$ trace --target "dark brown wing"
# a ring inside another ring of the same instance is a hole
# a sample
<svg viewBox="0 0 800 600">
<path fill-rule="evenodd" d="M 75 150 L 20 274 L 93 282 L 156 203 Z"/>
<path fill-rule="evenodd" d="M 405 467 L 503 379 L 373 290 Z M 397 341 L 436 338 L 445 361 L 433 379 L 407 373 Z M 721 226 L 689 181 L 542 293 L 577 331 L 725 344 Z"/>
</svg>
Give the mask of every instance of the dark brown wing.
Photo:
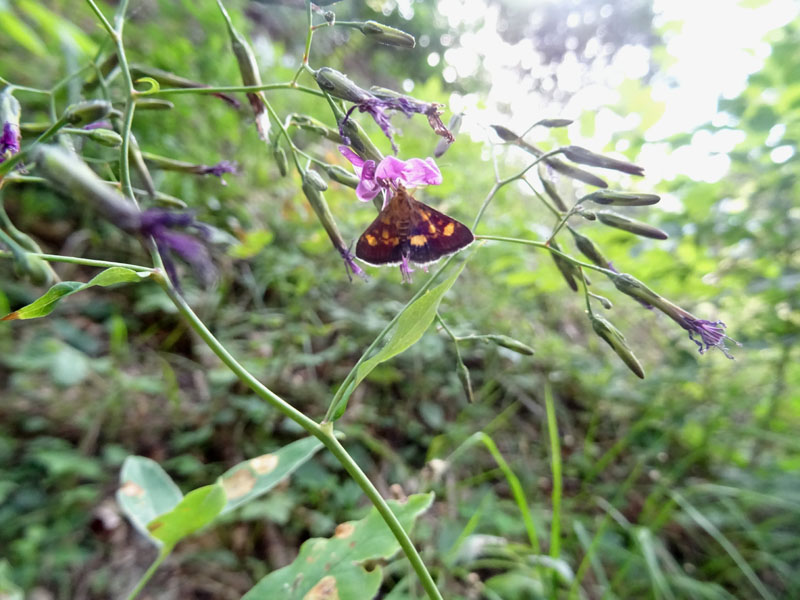
<svg viewBox="0 0 800 600">
<path fill-rule="evenodd" d="M 421 202 L 411 198 L 412 208 L 412 216 L 408 236 L 409 259 L 413 262 L 419 264 L 426 264 L 434 262 L 442 257 L 456 252 L 464 248 L 474 241 L 474 236 L 467 226 Z"/>
<path fill-rule="evenodd" d="M 395 223 L 388 219 L 384 210 L 379 215 L 369 226 L 360 237 L 356 246 L 356 257 L 365 262 L 377 266 L 399 264 L 402 260 L 402 238 Z"/>
</svg>

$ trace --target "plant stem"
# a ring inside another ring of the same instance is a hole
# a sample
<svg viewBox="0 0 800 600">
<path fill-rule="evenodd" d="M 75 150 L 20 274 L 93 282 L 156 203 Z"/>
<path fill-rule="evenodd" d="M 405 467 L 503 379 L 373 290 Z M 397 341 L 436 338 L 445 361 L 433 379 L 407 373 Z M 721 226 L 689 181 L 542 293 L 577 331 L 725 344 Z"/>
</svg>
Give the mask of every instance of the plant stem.
<svg viewBox="0 0 800 600">
<path fill-rule="evenodd" d="M 290 81 L 286 83 L 273 83 L 254 86 L 224 86 L 208 87 L 186 88 L 162 88 L 157 91 L 149 92 L 147 96 L 156 95 L 197 94 L 202 94 L 252 92 L 276 90 L 281 89 L 295 90 L 321 97 L 325 97 L 323 93 L 317 90 L 308 87 L 297 85 L 292 85 Z"/>
<path fill-rule="evenodd" d="M 565 253 L 550 246 L 545 242 L 500 236 L 486 235 L 476 235 L 475 238 L 481 240 L 488 240 L 522 244 L 544 249 L 567 260 L 578 267 L 588 268 L 602 273 L 606 275 L 613 276 L 614 272 L 599 266 L 581 261 Z"/>
<path fill-rule="evenodd" d="M 156 571 L 161 564 L 169 555 L 173 547 L 169 547 L 163 547 L 160 551 L 158 556 L 154 562 L 150 566 L 140 579 L 136 586 L 127 597 L 127 600 L 133 600 L 141 591 Z"/>
<path fill-rule="evenodd" d="M 552 482 L 552 510 L 550 544 L 550 556 L 555 559 L 560 558 L 561 526 L 561 509 L 562 489 L 561 456 L 559 436 L 551 386 L 546 381 L 545 386 L 545 399 L 548 433 L 550 439 Z M 557 598 L 558 576 L 554 572 L 553 579 L 553 585 L 550 598 Z"/>
<path fill-rule="evenodd" d="M 132 270 L 138 272 L 153 272 L 152 268 L 139 265 L 125 263 L 91 259 L 69 256 L 56 255 L 32 252 L 27 252 L 28 256 L 36 257 L 49 262 L 56 262 L 74 264 L 93 267 L 104 268 L 120 267 Z M 0 251 L 0 258 L 13 258 L 12 253 L 7 251 Z"/>
<path fill-rule="evenodd" d="M 255 392 L 259 397 L 321 441 L 336 458 L 359 485 L 387 523 L 410 562 L 431 600 L 443 600 L 434 582 L 408 535 L 376 488 L 334 436 L 332 423 L 326 423 L 321 426 L 285 401 L 259 381 L 231 355 L 229 351 L 222 345 L 177 292 L 166 277 L 158 271 L 155 278 L 161 285 L 180 313 L 194 330 L 220 359 L 238 378 Z"/>
<path fill-rule="evenodd" d="M 333 433 L 333 424 L 329 422 L 323 424 L 320 428 L 324 436 L 319 438 L 344 467 L 350 475 L 359 485 L 381 515 L 399 543 L 419 578 L 430 600 L 442 600 L 442 597 L 435 584 L 421 557 L 397 518 L 381 495 L 337 439 Z"/>
</svg>

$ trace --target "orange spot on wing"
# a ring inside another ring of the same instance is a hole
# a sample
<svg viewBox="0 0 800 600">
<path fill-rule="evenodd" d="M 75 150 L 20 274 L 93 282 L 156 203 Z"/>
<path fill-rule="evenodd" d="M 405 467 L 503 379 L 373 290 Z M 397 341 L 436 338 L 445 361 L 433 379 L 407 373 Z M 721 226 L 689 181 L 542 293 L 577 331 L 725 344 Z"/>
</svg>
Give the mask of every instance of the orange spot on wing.
<svg viewBox="0 0 800 600">
<path fill-rule="evenodd" d="M 389 239 L 390 235 L 389 231 L 387 229 L 383 229 L 385 230 L 382 230 L 382 238 L 385 240 Z"/>
<path fill-rule="evenodd" d="M 377 239 L 372 235 L 367 234 L 366 236 L 365 234 L 365 238 L 368 244 L 373 247 L 377 245 Z"/>
<path fill-rule="evenodd" d="M 411 246 L 419 247 L 423 246 L 427 244 L 427 240 L 426 236 L 422 235 L 414 235 L 409 239 Z"/>
<path fill-rule="evenodd" d="M 443 233 L 444 236 L 450 236 L 454 233 L 455 225 L 453 222 L 449 222 L 444 228 Z"/>
<path fill-rule="evenodd" d="M 436 233 L 436 229 L 434 225 L 431 223 L 429 223 L 428 229 L 430 234 L 434 234 Z"/>
</svg>

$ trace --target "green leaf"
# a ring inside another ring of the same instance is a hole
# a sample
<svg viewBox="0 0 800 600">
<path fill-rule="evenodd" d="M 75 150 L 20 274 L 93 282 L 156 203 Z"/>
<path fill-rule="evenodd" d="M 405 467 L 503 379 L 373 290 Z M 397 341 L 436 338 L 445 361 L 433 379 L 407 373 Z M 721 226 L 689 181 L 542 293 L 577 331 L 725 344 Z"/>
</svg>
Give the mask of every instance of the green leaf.
<svg viewBox="0 0 800 600">
<path fill-rule="evenodd" d="M 94 41 L 77 26 L 65 18 L 53 12 L 41 3 L 30 0 L 18 0 L 17 7 L 23 12 L 36 21 L 39 26 L 46 34 L 45 38 L 62 42 L 70 40 L 87 56 L 91 56 L 97 53 L 97 46 Z"/>
<path fill-rule="evenodd" d="M 116 496 L 117 501 L 124 513 L 137 529 L 146 536 L 152 539 L 146 525 L 160 515 L 172 510 L 184 498 L 178 487 L 158 463 L 148 458 L 139 456 L 128 456 L 123 464 L 120 476 L 120 487 L 117 491 Z"/>
<path fill-rule="evenodd" d="M 29 52 L 39 57 L 43 57 L 47 55 L 47 50 L 45 45 L 36 33 L 23 21 L 8 9 L 0 8 L 0 30 L 7 34 L 14 43 L 22 47 Z"/>
<path fill-rule="evenodd" d="M 340 524 L 331 538 L 311 538 L 301 545 L 299 554 L 293 563 L 266 576 L 244 596 L 243 600 L 270 600 L 274 598 L 285 600 L 367 600 L 374 597 L 380 588 L 383 573 L 379 565 L 368 570 L 361 563 L 391 558 L 400 548 L 395 538 L 375 508 L 364 519 Z M 433 500 L 433 493 L 412 495 L 404 504 L 389 500 L 390 508 L 399 519 L 404 529 L 409 530 L 418 516 L 430 506 Z"/>
<path fill-rule="evenodd" d="M 291 443 L 273 453 L 266 454 L 241 463 L 230 469 L 219 478 L 219 483 L 223 486 L 227 501 L 221 512 L 224 514 L 264 494 L 293 472 L 308 460 L 322 447 L 322 443 L 314 437 L 307 437 Z"/>
<path fill-rule="evenodd" d="M 32 303 L 3 317 L 0 321 L 33 319 L 45 316 L 51 313 L 59 301 L 66 296 L 96 286 L 106 287 L 120 283 L 140 282 L 149 276 L 150 272 L 138 272 L 122 267 L 112 267 L 105 270 L 86 283 L 70 281 L 61 282 L 53 286 L 42 296 Z"/>
<path fill-rule="evenodd" d="M 452 286 L 464 268 L 465 263 L 462 263 L 447 280 L 421 296 L 405 310 L 398 320 L 391 339 L 375 356 L 362 363 L 358 368 L 354 382 L 354 386 L 358 385 L 377 365 L 390 359 L 406 350 L 419 340 L 434 320 L 440 303 L 444 295 Z"/>
<path fill-rule="evenodd" d="M 182 539 L 211 523 L 220 513 L 226 502 L 225 491 L 221 484 L 217 483 L 196 489 L 190 492 L 170 511 L 157 517 L 148 524 L 147 528 L 152 537 L 162 542 L 167 548 L 171 548 Z"/>
</svg>

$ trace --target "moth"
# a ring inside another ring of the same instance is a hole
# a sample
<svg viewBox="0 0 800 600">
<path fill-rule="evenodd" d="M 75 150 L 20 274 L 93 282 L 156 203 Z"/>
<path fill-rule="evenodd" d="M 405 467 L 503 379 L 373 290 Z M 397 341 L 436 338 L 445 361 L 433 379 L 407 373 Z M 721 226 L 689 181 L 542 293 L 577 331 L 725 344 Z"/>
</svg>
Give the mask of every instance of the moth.
<svg viewBox="0 0 800 600">
<path fill-rule="evenodd" d="M 421 265 L 427 265 L 464 248 L 474 241 L 474 236 L 468 227 L 454 219 L 413 198 L 402 184 L 398 184 L 396 191 L 384 208 L 359 238 L 356 247 L 356 257 L 368 264 L 378 266 L 414 263 Z"/>
</svg>

